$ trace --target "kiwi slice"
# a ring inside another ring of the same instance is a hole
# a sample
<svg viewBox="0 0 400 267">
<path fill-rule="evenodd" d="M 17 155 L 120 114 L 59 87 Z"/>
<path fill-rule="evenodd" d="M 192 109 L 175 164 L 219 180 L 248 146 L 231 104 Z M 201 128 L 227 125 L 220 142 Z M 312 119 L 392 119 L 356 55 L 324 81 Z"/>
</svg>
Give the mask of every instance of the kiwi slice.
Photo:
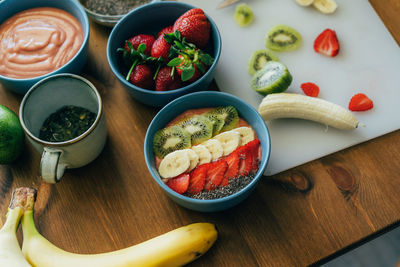
<svg viewBox="0 0 400 267">
<path fill-rule="evenodd" d="M 218 116 L 214 114 L 205 114 L 204 116 L 208 119 L 213 123 L 213 136 L 217 135 L 221 130 L 224 125 L 225 121 L 221 118 Z"/>
<path fill-rule="evenodd" d="M 270 61 L 260 70 L 255 73 L 251 81 L 251 86 L 254 90 L 263 95 L 274 93 L 279 93 L 285 91 L 290 85 L 292 81 L 292 77 L 289 71 L 286 66 L 279 62 Z"/>
<path fill-rule="evenodd" d="M 153 138 L 153 150 L 156 155 L 160 158 L 164 158 L 168 154 L 176 150 L 185 149 L 191 147 L 191 134 L 186 131 L 180 127 L 174 125 L 160 130 L 156 132 Z"/>
<path fill-rule="evenodd" d="M 239 116 L 237 110 L 232 106 L 222 106 L 211 110 L 206 114 L 216 116 L 224 121 L 224 124 L 220 131 L 221 132 L 228 131 L 238 127 L 239 121 Z"/>
<path fill-rule="evenodd" d="M 195 115 L 188 117 L 179 122 L 178 126 L 179 126 L 190 134 L 191 138 L 191 143 L 192 145 L 196 145 L 211 138 L 213 133 L 213 122 L 201 115 Z"/>
<path fill-rule="evenodd" d="M 264 49 L 260 50 L 258 50 L 253 53 L 248 63 L 248 71 L 250 75 L 254 75 L 256 71 L 260 70 L 267 62 L 272 61 L 279 61 L 279 58 L 272 52 L 268 50 Z"/>
<path fill-rule="evenodd" d="M 243 3 L 236 6 L 235 12 L 234 15 L 234 19 L 239 26 L 244 27 L 250 25 L 254 18 L 254 15 L 252 10 L 250 6 L 246 4 Z"/>
<path fill-rule="evenodd" d="M 302 42 L 302 38 L 300 34 L 294 29 L 288 26 L 284 25 L 277 25 L 271 29 L 267 34 L 266 39 L 266 47 L 272 50 L 280 52 L 291 51 L 295 50 L 300 47 Z"/>
</svg>

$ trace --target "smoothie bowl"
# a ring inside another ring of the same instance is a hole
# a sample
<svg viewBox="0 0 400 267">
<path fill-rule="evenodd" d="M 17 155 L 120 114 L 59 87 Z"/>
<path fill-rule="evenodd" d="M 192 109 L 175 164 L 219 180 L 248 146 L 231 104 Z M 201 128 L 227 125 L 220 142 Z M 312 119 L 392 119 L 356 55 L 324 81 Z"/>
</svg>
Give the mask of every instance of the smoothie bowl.
<svg viewBox="0 0 400 267">
<path fill-rule="evenodd" d="M 262 176 L 268 163 L 270 152 L 270 138 L 268 130 L 263 120 L 256 110 L 244 101 L 230 94 L 218 92 L 197 92 L 180 97 L 163 108 L 155 117 L 151 123 L 146 134 L 144 149 L 146 163 L 152 176 L 157 183 L 172 200 L 189 209 L 206 212 L 213 212 L 227 209 L 243 201 L 252 191 Z"/>
<path fill-rule="evenodd" d="M 27 0 L 21 1 L 5 0 L 0 2 L 0 10 L 7 10 L 0 13 L 0 67 L 0 82 L 8 89 L 17 93 L 25 94 L 29 88 L 42 79 L 54 74 L 66 72 L 78 74 L 85 64 L 87 56 L 87 48 L 89 36 L 89 25 L 88 18 L 83 8 L 75 0 Z"/>
</svg>

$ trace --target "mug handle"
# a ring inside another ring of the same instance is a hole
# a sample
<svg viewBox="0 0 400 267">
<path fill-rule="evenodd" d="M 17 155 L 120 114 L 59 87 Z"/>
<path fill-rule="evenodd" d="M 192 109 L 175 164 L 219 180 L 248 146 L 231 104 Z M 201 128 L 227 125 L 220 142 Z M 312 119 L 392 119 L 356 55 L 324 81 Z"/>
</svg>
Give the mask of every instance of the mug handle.
<svg viewBox="0 0 400 267">
<path fill-rule="evenodd" d="M 52 184 L 59 182 L 63 175 L 65 171 L 66 165 L 64 164 L 59 164 L 59 160 L 62 153 L 62 151 L 46 147 L 44 147 L 41 160 L 41 173 L 42 179 L 48 183 L 54 183 Z"/>
</svg>

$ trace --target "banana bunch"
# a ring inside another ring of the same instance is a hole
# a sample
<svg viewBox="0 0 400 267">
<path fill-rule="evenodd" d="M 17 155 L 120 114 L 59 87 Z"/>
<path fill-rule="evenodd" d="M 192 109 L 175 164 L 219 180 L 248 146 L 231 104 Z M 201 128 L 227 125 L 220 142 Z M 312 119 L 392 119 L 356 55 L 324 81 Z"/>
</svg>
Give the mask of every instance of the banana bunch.
<svg viewBox="0 0 400 267">
<path fill-rule="evenodd" d="M 258 111 L 265 121 L 282 118 L 297 118 L 311 120 L 339 129 L 346 130 L 352 130 L 358 127 L 359 122 L 352 113 L 340 106 L 322 99 L 296 94 L 286 93 L 268 94 L 260 103 Z"/>
<path fill-rule="evenodd" d="M 63 250 L 57 247 L 51 243 L 40 234 L 36 228 L 33 215 L 33 207 L 36 191 L 29 188 L 21 188 L 16 190 L 18 198 L 18 205 L 13 205 L 9 211 L 6 223 L 0 231 L 0 266 L 9 267 L 28 267 L 32 266 L 37 267 L 105 267 L 160 266 L 181 266 L 190 262 L 196 259 L 202 255 L 213 245 L 217 238 L 217 232 L 215 226 L 209 223 L 196 223 L 181 227 L 169 232 L 144 242 L 124 249 L 106 253 L 87 255 L 71 253 Z M 23 244 L 21 252 L 15 233 L 22 215 Z"/>
<path fill-rule="evenodd" d="M 193 170 L 196 166 L 216 160 L 233 152 L 236 148 L 249 142 L 255 139 L 254 131 L 249 127 L 239 127 L 229 131 L 223 132 L 204 142 L 188 149 L 178 150 L 170 153 L 164 157 L 160 163 L 158 170 L 161 177 L 166 179 L 175 177 L 183 173 Z"/>
<path fill-rule="evenodd" d="M 322 13 L 327 14 L 329 14 L 335 12 L 338 6 L 335 0 L 295 0 L 299 5 L 304 6 L 308 6 L 312 5 L 315 8 Z"/>
</svg>

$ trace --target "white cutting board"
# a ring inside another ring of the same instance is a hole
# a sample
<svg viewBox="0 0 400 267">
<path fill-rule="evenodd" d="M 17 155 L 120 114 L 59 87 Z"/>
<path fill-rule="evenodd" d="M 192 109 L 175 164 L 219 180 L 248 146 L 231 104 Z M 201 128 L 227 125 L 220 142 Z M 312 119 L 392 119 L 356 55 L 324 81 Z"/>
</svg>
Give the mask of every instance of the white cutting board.
<svg viewBox="0 0 400 267">
<path fill-rule="evenodd" d="M 245 0 L 252 8 L 256 19 L 248 28 L 240 28 L 233 20 L 235 5 L 222 9 L 215 9 L 219 1 L 211 0 L 183 0 L 186 2 L 201 8 L 216 22 L 222 37 L 222 52 L 215 76 L 216 82 L 221 91 L 227 92 L 242 98 L 256 108 L 263 98 L 249 87 L 251 78 L 247 72 L 247 63 L 253 51 L 265 48 L 265 35 L 275 24 L 286 24 L 298 30 L 303 38 L 303 46 L 294 52 L 276 53 L 282 62 L 286 64 L 293 76 L 293 81 L 287 92 L 301 93 L 300 84 L 304 82 L 314 82 L 320 86 L 320 97 L 347 108 L 350 98 L 357 93 L 365 93 L 373 100 L 375 106 L 372 110 L 364 112 L 356 112 L 355 115 L 365 126 L 352 131 L 342 131 L 332 128 L 326 129 L 325 125 L 298 119 L 282 119 L 268 123 L 272 145 L 271 157 L 265 175 L 272 175 L 299 165 L 395 130 L 400 129 L 400 51 L 399 47 L 367 0 L 336 0 L 339 6 L 335 14 L 325 15 L 310 7 L 301 7 L 293 0 Z M 313 40 L 326 28 L 336 30 L 341 47 L 339 55 L 333 59 L 313 52 Z"/>
</svg>

